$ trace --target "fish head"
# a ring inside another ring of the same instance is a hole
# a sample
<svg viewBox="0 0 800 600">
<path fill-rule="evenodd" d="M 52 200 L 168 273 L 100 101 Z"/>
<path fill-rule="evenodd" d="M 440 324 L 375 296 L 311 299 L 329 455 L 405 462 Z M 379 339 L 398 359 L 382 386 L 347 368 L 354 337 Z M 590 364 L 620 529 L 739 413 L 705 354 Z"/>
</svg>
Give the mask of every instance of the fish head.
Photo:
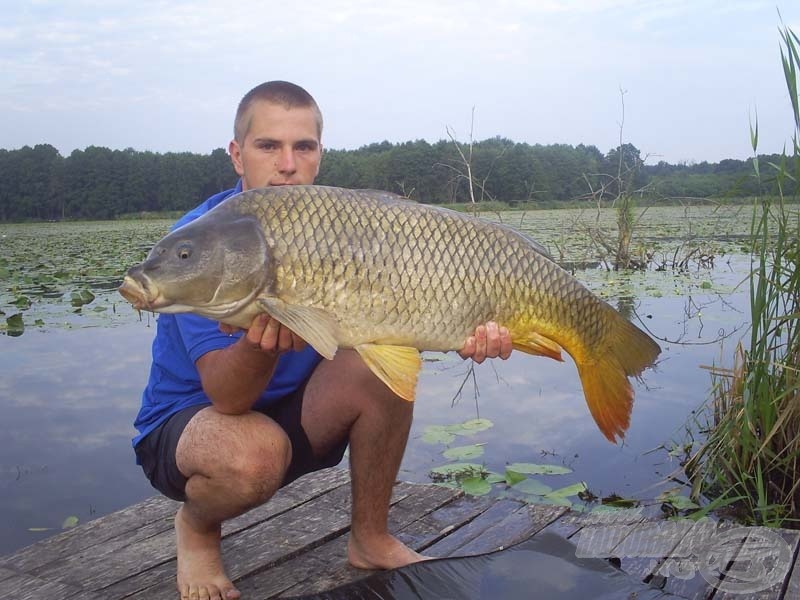
<svg viewBox="0 0 800 600">
<path fill-rule="evenodd" d="M 271 281 L 270 255 L 264 235 L 257 219 L 252 216 L 238 214 L 232 211 L 211 211 L 205 215 L 171 232 L 155 245 L 144 262 L 129 269 L 118 291 L 137 309 L 163 313 L 177 313 L 190 312 L 224 322 L 248 305 Z"/>
</svg>

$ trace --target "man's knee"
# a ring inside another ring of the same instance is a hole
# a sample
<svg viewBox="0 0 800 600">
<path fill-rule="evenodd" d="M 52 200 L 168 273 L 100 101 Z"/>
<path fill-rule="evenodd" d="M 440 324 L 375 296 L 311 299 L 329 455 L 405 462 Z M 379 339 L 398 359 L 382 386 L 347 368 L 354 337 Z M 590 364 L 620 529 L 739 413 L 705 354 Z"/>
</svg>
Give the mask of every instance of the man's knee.
<svg viewBox="0 0 800 600">
<path fill-rule="evenodd" d="M 247 495 L 259 499 L 267 499 L 279 488 L 289 468 L 292 456 L 291 443 L 286 433 L 279 426 L 272 424 L 269 431 L 243 445 L 242 450 L 234 455 L 229 465 L 231 477 Z"/>
<path fill-rule="evenodd" d="M 248 503 L 256 504 L 269 498 L 280 486 L 291 462 L 292 454 L 291 443 L 285 431 L 271 419 L 256 413 L 234 416 L 200 412 L 187 427 L 179 442 L 177 454 L 178 466 L 189 480 L 195 475 L 219 482 L 230 488 L 232 494 L 240 495 Z"/>
</svg>

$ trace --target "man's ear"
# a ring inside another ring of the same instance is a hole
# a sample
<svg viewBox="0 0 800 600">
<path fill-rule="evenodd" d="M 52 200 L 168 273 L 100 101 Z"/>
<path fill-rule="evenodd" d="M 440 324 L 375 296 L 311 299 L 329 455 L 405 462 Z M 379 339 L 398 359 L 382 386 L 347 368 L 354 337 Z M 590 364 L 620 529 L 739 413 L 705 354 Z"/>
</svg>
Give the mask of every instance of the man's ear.
<svg viewBox="0 0 800 600">
<path fill-rule="evenodd" d="M 318 162 L 315 174 L 315 178 L 319 173 L 320 167 L 321 166 L 322 158 L 324 154 L 324 149 L 321 143 L 319 145 L 320 160 Z"/>
<path fill-rule="evenodd" d="M 237 174 L 241 177 L 244 175 L 244 170 L 242 160 L 241 149 L 237 141 L 234 139 L 230 141 L 228 148 L 232 163 L 235 170 Z"/>
</svg>

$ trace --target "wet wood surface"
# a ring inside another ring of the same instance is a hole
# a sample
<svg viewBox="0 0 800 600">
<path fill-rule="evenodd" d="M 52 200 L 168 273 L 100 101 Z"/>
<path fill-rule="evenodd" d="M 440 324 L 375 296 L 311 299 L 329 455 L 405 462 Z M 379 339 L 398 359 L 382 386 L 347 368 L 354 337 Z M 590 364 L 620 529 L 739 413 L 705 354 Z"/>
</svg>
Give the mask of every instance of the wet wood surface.
<svg viewBox="0 0 800 600">
<path fill-rule="evenodd" d="M 556 506 L 527 504 L 518 500 L 464 496 L 460 491 L 435 485 L 398 482 L 395 486 L 390 514 L 390 530 L 410 547 L 434 557 L 469 556 L 503 549 L 543 532 L 554 533 L 574 544 L 576 556 L 606 559 L 632 577 L 678 597 L 696 599 L 736 599 L 791 600 L 800 598 L 800 572 L 796 567 L 800 532 L 657 519 L 632 511 L 612 516 L 584 515 Z M 172 520 L 179 503 L 158 496 L 69 530 L 0 559 L 0 589 L 5 597 L 17 600 L 60 599 L 69 600 L 176 599 L 174 534 Z M 305 476 L 279 492 L 269 503 L 223 525 L 223 557 L 229 574 L 246 599 L 281 598 L 321 592 L 367 576 L 371 573 L 350 567 L 345 559 L 350 517 L 349 472 L 336 468 Z"/>
</svg>

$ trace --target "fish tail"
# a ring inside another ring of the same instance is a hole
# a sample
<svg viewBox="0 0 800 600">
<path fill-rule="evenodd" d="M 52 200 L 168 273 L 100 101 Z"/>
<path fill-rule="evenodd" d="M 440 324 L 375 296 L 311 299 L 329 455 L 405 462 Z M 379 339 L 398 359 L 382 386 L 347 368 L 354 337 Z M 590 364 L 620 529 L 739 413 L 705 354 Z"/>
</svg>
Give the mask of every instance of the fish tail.
<svg viewBox="0 0 800 600">
<path fill-rule="evenodd" d="M 600 343 L 590 352 L 579 353 L 574 357 L 589 409 L 600 430 L 610 442 L 617 443 L 617 438 L 622 439 L 629 425 L 634 393 L 628 377 L 638 377 L 645 368 L 652 365 L 660 352 L 660 348 L 648 335 L 614 311 L 608 306 L 611 325 Z"/>
</svg>

